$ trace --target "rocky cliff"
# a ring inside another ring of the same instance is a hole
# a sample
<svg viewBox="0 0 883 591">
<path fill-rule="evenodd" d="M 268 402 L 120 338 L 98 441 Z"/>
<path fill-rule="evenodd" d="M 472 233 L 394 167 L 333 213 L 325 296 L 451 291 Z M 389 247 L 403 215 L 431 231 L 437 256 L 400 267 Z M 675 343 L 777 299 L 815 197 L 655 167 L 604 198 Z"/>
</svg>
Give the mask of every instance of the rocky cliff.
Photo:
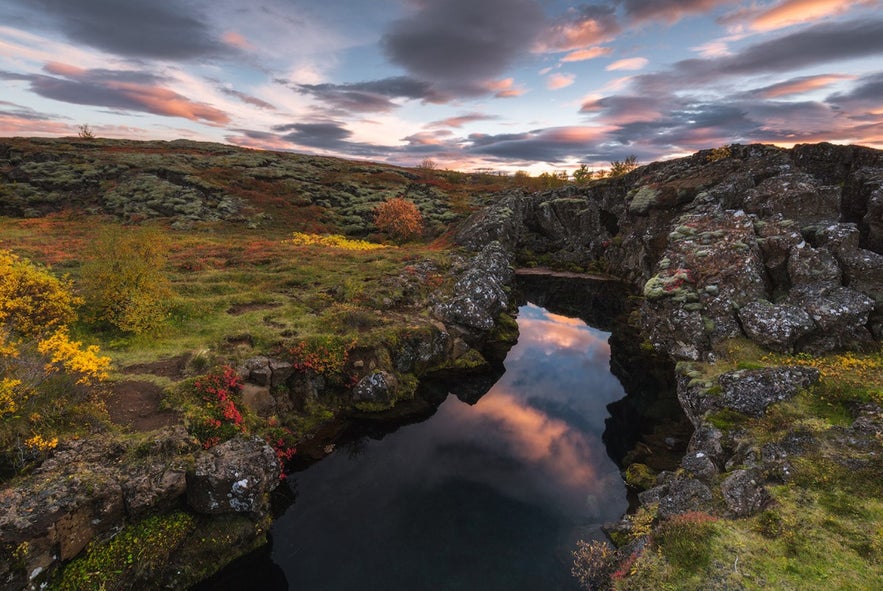
<svg viewBox="0 0 883 591">
<path fill-rule="evenodd" d="M 474 248 L 498 240 L 521 264 L 541 261 L 602 270 L 632 283 L 645 298 L 641 308 L 642 327 L 654 346 L 680 360 L 713 360 L 717 345 L 741 334 L 774 351 L 815 353 L 874 347 L 883 333 L 883 153 L 868 148 L 820 144 L 798 146 L 789 150 L 764 145 L 730 146 L 723 154 L 705 150 L 690 157 L 647 165 L 622 177 L 541 193 L 511 193 L 466 223 L 457 236 L 460 243 Z"/>
<path fill-rule="evenodd" d="M 631 283 L 642 301 L 630 323 L 647 345 L 676 361 L 677 398 L 695 430 L 678 470 L 646 475 L 646 465 L 626 470 L 626 480 L 641 491 L 640 504 L 656 523 L 696 510 L 736 520 L 757 514 L 775 503 L 770 487 L 798 481 L 831 493 L 831 474 L 853 474 L 857 482 L 879 482 L 883 416 L 879 391 L 856 395 L 831 392 L 817 400 L 803 396 L 810 414 L 774 408 L 821 382 L 817 368 L 771 362 L 740 367 L 728 358 L 735 346 L 804 361 L 834 352 L 852 351 L 879 352 L 883 329 L 883 152 L 863 147 L 820 144 L 783 149 L 765 145 L 733 146 L 642 167 L 624 176 L 542 193 L 513 192 L 468 221 L 457 234 L 460 243 L 473 248 L 494 241 L 501 243 L 519 265 L 548 264 L 606 272 Z M 615 556 L 653 570 L 653 558 L 642 558 L 653 538 L 646 524 L 628 516 L 608 530 L 621 548 Z M 724 567 L 716 574 L 705 573 L 707 588 L 742 589 L 741 572 Z M 848 417 L 837 424 L 816 417 L 811 405 L 826 403 Z M 875 495 L 872 489 L 845 486 L 850 495 Z M 765 513 L 767 520 L 783 519 L 778 512 Z"/>
</svg>

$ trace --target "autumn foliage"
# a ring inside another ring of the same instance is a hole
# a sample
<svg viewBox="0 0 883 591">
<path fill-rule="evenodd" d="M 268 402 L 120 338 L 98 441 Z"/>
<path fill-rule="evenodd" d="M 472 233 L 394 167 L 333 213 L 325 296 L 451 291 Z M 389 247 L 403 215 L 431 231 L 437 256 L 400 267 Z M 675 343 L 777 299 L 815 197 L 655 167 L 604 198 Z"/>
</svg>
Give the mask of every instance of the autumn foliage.
<svg viewBox="0 0 883 591">
<path fill-rule="evenodd" d="M 387 200 L 376 207 L 374 211 L 374 222 L 379 230 L 389 235 L 394 241 L 401 243 L 416 239 L 422 236 L 424 227 L 423 217 L 415 204 L 407 199 L 396 197 Z"/>
<path fill-rule="evenodd" d="M 101 356 L 97 346 L 84 346 L 81 342 L 72 340 L 69 326 L 76 318 L 76 307 L 82 301 L 72 294 L 72 284 L 65 278 L 55 277 L 49 270 L 6 250 L 0 250 L 0 381 L 0 441 L 3 449 L 16 450 L 14 465 L 20 468 L 31 456 L 51 450 L 58 442 L 56 431 L 77 415 L 72 409 L 81 404 L 95 404 L 95 386 L 106 378 L 111 359 Z"/>
</svg>

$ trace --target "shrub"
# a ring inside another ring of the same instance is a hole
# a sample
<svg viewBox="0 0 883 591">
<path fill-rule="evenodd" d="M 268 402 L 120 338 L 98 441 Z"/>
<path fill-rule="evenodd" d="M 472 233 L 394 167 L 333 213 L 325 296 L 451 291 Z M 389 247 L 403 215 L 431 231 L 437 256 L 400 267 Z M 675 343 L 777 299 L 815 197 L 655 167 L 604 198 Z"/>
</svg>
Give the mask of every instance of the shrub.
<svg viewBox="0 0 883 591">
<path fill-rule="evenodd" d="M 417 207 L 413 202 L 397 196 L 379 204 L 374 211 L 374 223 L 380 231 L 387 234 L 398 244 L 419 238 L 423 234 L 424 224 L 422 215 Z"/>
<path fill-rule="evenodd" d="M 243 384 L 243 380 L 232 367 L 226 366 L 195 380 L 193 384 L 195 392 L 202 402 L 199 413 L 195 416 L 190 417 L 190 430 L 201 442 L 204 448 L 209 448 L 246 431 L 243 417 L 236 404 L 239 400 Z"/>
<path fill-rule="evenodd" d="M 661 524 L 653 533 L 653 540 L 661 550 L 666 559 L 673 565 L 691 572 L 695 572 L 708 566 L 710 560 L 711 552 L 709 541 L 715 534 L 714 522 L 717 518 L 702 512 L 688 512 L 671 518 Z"/>
<path fill-rule="evenodd" d="M 104 411 L 93 387 L 106 378 L 111 359 L 100 355 L 98 346 L 85 346 L 70 338 L 68 326 L 76 317 L 74 308 L 81 301 L 71 293 L 69 280 L 54 277 L 47 269 L 0 249 L 0 379 L 0 462 L 17 470 L 54 448 L 58 442 L 57 435 L 67 428 L 80 429 Z"/>
<path fill-rule="evenodd" d="M 625 158 L 626 159 L 621 161 L 615 160 L 610 162 L 611 167 L 608 173 L 610 177 L 617 177 L 622 176 L 636 169 L 638 166 L 637 156 L 633 154 Z"/>
<path fill-rule="evenodd" d="M 144 333 L 157 329 L 166 319 L 169 300 L 172 294 L 169 281 L 163 273 L 168 251 L 168 242 L 160 232 L 151 228 L 130 229 L 126 228 L 111 228 L 101 233 L 93 244 L 82 273 L 83 291 L 92 321 L 109 324 L 125 332 Z"/>
<path fill-rule="evenodd" d="M 595 540 L 588 542 L 580 539 L 577 543 L 577 549 L 572 553 L 573 559 L 571 573 L 578 580 L 580 587 L 586 591 L 602 591 L 610 588 L 610 579 L 618 564 L 618 552 L 609 544 Z"/>
</svg>

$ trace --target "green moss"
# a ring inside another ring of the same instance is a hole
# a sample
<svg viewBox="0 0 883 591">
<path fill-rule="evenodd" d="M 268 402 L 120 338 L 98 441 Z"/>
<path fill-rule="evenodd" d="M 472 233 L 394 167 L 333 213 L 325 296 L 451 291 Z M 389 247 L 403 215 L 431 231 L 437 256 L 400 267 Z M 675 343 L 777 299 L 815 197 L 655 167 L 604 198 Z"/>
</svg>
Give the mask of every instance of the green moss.
<svg viewBox="0 0 883 591">
<path fill-rule="evenodd" d="M 128 580 L 136 573 L 143 575 L 164 566 L 172 553 L 195 527 L 195 518 L 187 513 L 178 512 L 170 514 L 149 517 L 137 523 L 126 526 L 115 536 L 107 540 L 90 542 L 82 555 L 65 565 L 48 589 L 60 591 L 79 591 L 123 588 Z"/>
<path fill-rule="evenodd" d="M 654 487 L 656 482 L 655 474 L 647 465 L 639 463 L 633 463 L 626 468 L 624 476 L 627 484 L 640 490 L 644 490 Z"/>
<path fill-rule="evenodd" d="M 705 419 L 720 431 L 729 431 L 743 424 L 748 418 L 746 415 L 730 409 L 725 408 L 715 413 L 709 414 Z"/>
</svg>

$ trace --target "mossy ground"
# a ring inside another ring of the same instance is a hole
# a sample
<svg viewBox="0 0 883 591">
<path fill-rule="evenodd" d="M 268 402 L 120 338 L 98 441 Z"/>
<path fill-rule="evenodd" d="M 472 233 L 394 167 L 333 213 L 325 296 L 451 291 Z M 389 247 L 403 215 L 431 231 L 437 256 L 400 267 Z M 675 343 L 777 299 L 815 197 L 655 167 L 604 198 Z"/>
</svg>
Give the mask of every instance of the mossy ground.
<svg viewBox="0 0 883 591">
<path fill-rule="evenodd" d="M 625 564 L 611 584 L 618 591 L 645 589 L 682 590 L 874 590 L 883 588 L 883 439 L 878 431 L 861 432 L 850 429 L 859 413 L 873 413 L 879 426 L 879 407 L 883 405 L 883 352 L 863 354 L 847 353 L 822 356 L 757 354 L 756 349 L 740 341 L 728 344 L 728 355 L 717 364 L 692 364 L 690 370 L 698 373 L 699 379 L 712 380 L 718 374 L 735 368 L 799 364 L 820 369 L 821 382 L 786 402 L 771 406 L 763 417 L 752 418 L 736 413 L 717 413 L 710 421 L 723 431 L 741 430 L 740 439 L 758 446 L 797 437 L 806 443 L 802 451 L 791 456 L 789 477 L 769 485 L 773 502 L 762 512 L 746 519 L 715 519 L 686 535 L 673 535 L 668 521 L 655 527 L 648 547 Z"/>
</svg>

